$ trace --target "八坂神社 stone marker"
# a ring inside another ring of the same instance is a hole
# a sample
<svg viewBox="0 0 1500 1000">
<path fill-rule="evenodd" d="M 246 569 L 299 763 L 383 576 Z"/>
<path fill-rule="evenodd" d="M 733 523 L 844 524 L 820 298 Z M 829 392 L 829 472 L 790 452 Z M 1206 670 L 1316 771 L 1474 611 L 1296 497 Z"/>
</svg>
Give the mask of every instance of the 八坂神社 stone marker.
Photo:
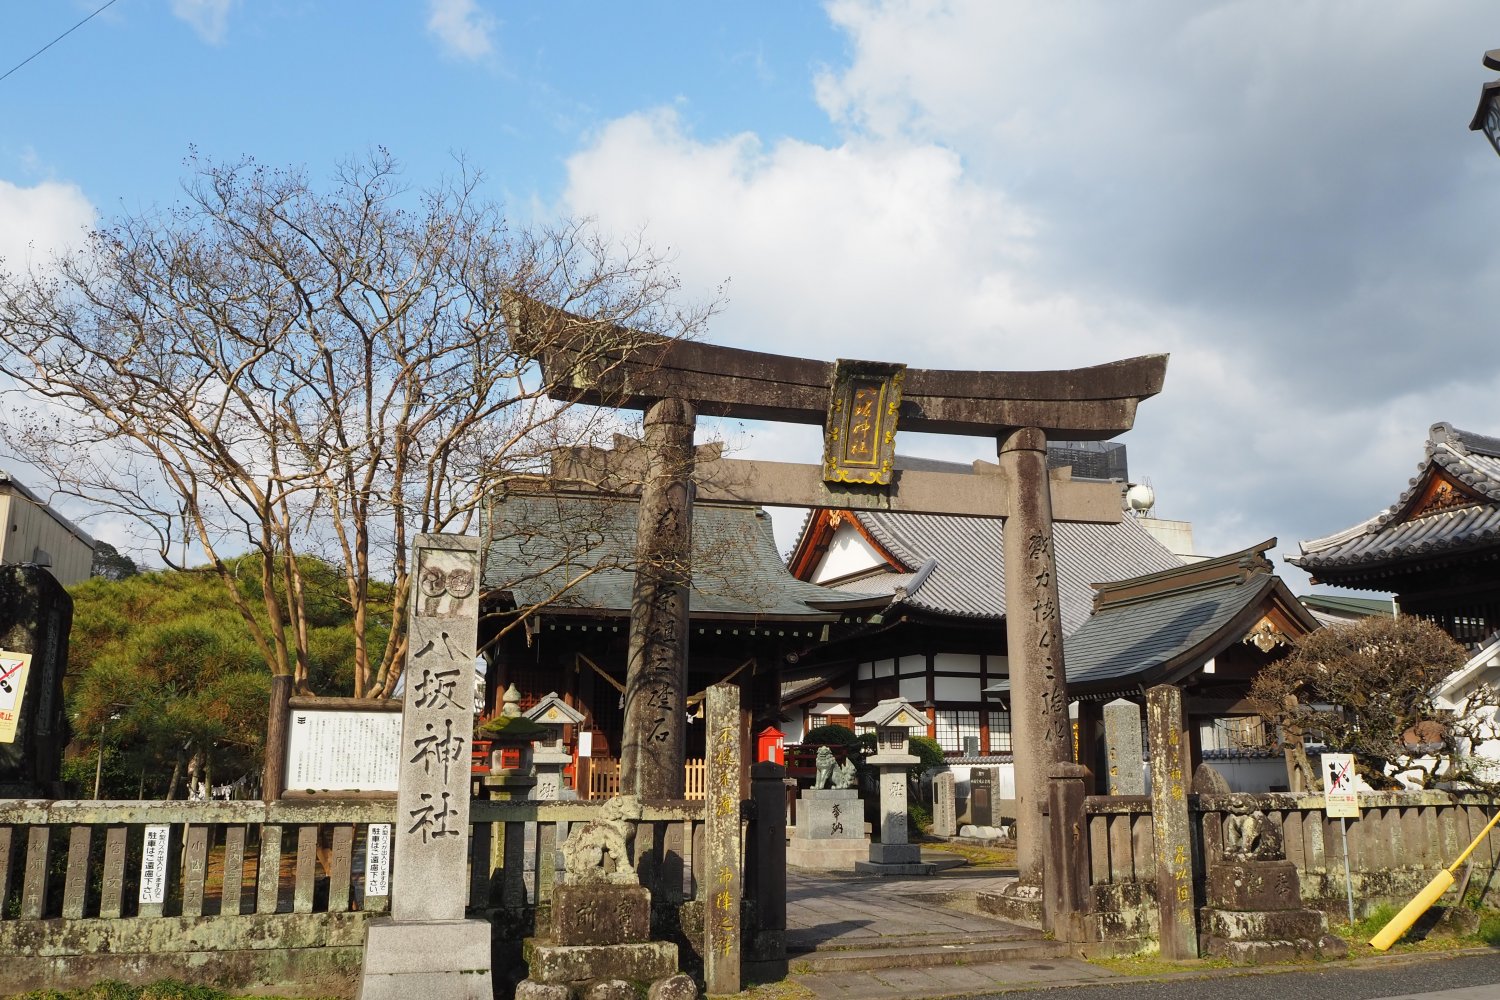
<svg viewBox="0 0 1500 1000">
<path fill-rule="evenodd" d="M 1027 372 L 929 371 L 889 363 L 841 360 L 834 364 L 660 337 L 568 313 L 526 296 L 508 295 L 502 305 L 513 339 L 540 362 L 552 397 L 572 402 L 645 409 L 647 446 L 622 455 L 583 447 L 554 455 L 553 480 L 641 496 L 639 554 L 649 567 L 657 554 L 669 556 L 666 571 L 638 578 L 634 604 L 621 782 L 625 790 L 680 790 L 683 642 L 667 630 L 687 614 L 672 598 L 674 577 L 685 570 L 686 547 L 659 544 L 686 533 L 694 483 L 704 499 L 733 502 L 971 515 L 1005 518 L 1005 597 L 1017 798 L 1017 858 L 1022 884 L 1039 903 L 1043 858 L 1042 815 L 1050 766 L 1072 757 L 1052 537 L 1053 517 L 1113 524 L 1122 518 L 1118 488 L 1050 477 L 1045 467 L 1046 440 L 1106 440 L 1130 429 L 1138 402 L 1161 391 L 1167 356 L 1156 355 L 1071 371 Z M 690 445 L 694 409 L 730 417 L 823 424 L 825 451 L 822 467 L 695 457 Z M 894 470 L 897 423 L 922 432 L 994 437 L 999 453 L 999 469 L 976 476 Z M 653 704 L 653 664 L 670 649 L 678 665 Z M 646 750 L 663 772 L 648 775 Z"/>
<path fill-rule="evenodd" d="M 406 1000 L 411 997 L 492 1000 L 491 929 L 487 921 L 466 919 L 474 676 L 478 621 L 479 541 L 471 537 L 424 533 L 416 538 L 412 559 L 414 574 L 408 609 L 408 638 L 391 897 L 391 916 L 367 923 L 360 1000 Z"/>
</svg>

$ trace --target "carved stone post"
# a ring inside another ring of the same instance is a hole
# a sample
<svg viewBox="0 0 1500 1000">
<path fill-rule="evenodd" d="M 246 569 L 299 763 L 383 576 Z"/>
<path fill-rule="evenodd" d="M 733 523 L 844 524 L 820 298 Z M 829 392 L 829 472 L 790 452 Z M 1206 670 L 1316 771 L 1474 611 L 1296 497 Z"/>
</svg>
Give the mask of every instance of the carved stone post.
<svg viewBox="0 0 1500 1000">
<path fill-rule="evenodd" d="M 1087 820 L 1084 807 L 1085 787 L 1089 774 L 1085 767 L 1071 763 L 1056 763 L 1050 769 L 1049 794 L 1049 860 L 1045 870 L 1044 923 L 1058 940 L 1084 941 L 1084 920 L 1088 907 L 1090 862 Z"/>
<path fill-rule="evenodd" d="M 1182 693 L 1176 686 L 1163 684 L 1148 689 L 1147 713 L 1152 789 L 1151 793 L 1156 867 L 1156 884 L 1160 923 L 1160 949 L 1163 959 L 1182 960 L 1198 958 L 1198 938 L 1193 895 L 1194 881 L 1192 842 L 1185 776 L 1189 750 L 1183 727 Z"/>
<path fill-rule="evenodd" d="M 644 429 L 647 469 L 639 503 L 637 566 L 633 591 L 621 755 L 621 792 L 647 800 L 681 799 L 685 791 L 685 694 L 689 631 L 689 586 L 690 578 L 694 411 L 688 402 L 666 398 L 646 410 Z"/>
<path fill-rule="evenodd" d="M 706 697 L 706 722 L 709 738 L 706 764 L 705 815 L 705 846 L 711 882 L 706 908 L 703 941 L 705 992 L 710 996 L 740 993 L 741 927 L 741 867 L 742 848 L 740 794 L 742 766 L 738 728 L 740 690 L 735 685 L 722 683 L 709 686 Z"/>
<path fill-rule="evenodd" d="M 999 461 L 1009 495 L 1010 516 L 1004 522 L 1005 601 L 1017 806 L 1017 862 L 1021 884 L 1040 887 L 1045 853 L 1042 812 L 1050 765 L 1072 760 L 1053 539 L 1053 524 L 1044 432 L 1034 428 L 1020 428 L 1000 440 Z"/>
</svg>

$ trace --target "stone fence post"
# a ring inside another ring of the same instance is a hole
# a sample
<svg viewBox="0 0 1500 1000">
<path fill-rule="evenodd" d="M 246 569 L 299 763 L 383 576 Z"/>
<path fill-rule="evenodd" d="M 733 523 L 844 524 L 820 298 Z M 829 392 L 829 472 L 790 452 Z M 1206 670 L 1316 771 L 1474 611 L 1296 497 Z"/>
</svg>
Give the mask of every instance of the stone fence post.
<svg viewBox="0 0 1500 1000">
<path fill-rule="evenodd" d="M 746 862 L 748 869 L 746 892 L 751 896 L 751 917 L 754 922 L 742 963 L 743 972 L 758 981 L 769 982 L 784 978 L 788 968 L 785 933 L 786 923 L 786 822 L 785 767 L 769 761 L 761 761 L 750 766 L 753 815 L 750 826 L 751 841 L 746 851 Z"/>
<path fill-rule="evenodd" d="M 1048 855 L 1044 870 L 1043 916 L 1044 926 L 1059 941 L 1080 942 L 1084 939 L 1085 918 L 1089 905 L 1089 883 L 1090 863 L 1087 819 L 1084 807 L 1087 779 L 1091 776 L 1088 768 L 1072 763 L 1053 763 L 1049 769 L 1048 796 Z"/>
<path fill-rule="evenodd" d="M 1172 685 L 1162 684 L 1147 690 L 1147 710 L 1152 788 L 1151 794 L 1156 867 L 1156 885 L 1160 924 L 1160 953 L 1168 961 L 1199 958 L 1197 925 L 1194 902 L 1194 862 L 1185 773 L 1190 748 L 1183 729 L 1182 690 Z"/>
</svg>

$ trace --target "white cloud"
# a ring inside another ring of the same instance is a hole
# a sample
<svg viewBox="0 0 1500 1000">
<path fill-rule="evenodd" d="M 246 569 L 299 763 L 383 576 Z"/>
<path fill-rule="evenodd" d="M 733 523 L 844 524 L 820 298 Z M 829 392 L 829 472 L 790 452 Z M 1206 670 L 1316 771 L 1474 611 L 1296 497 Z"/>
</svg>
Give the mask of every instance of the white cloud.
<svg viewBox="0 0 1500 1000">
<path fill-rule="evenodd" d="M 480 8 L 475 0 L 429 0 L 428 32 L 438 39 L 447 53 L 462 59 L 477 60 L 489 54 L 493 48 L 492 34 L 496 23 L 492 16 Z"/>
<path fill-rule="evenodd" d="M 172 0 L 172 13 L 192 27 L 202 40 L 213 45 L 221 45 L 227 39 L 229 14 L 238 0 Z"/>
<path fill-rule="evenodd" d="M 843 139 L 831 146 L 756 136 L 694 137 L 671 110 L 638 113 L 603 125 L 569 161 L 565 208 L 673 248 L 688 289 L 711 289 L 730 278 L 731 301 L 708 334 L 714 342 L 820 358 L 871 358 L 938 368 L 1070 368 L 1158 350 L 1172 353 L 1164 394 L 1143 404 L 1127 443 L 1134 475 L 1155 481 L 1161 515 L 1195 521 L 1200 551 L 1217 555 L 1278 535 L 1281 549 L 1358 522 L 1392 501 L 1414 468 L 1429 424 L 1447 419 L 1464 428 L 1500 434 L 1491 403 L 1500 387 L 1500 341 L 1493 337 L 1490 304 L 1500 297 L 1500 255 L 1477 220 L 1500 213 L 1500 166 L 1485 142 L 1464 130 L 1482 76 L 1473 39 L 1490 16 L 1485 3 L 1370 10 L 1350 0 L 1310 6 L 1288 0 L 1043 5 L 957 0 L 941 4 L 836 0 L 828 11 L 850 40 L 850 61 L 809 82 Z M 986 457 L 984 441 L 946 444 L 943 457 Z M 746 452 L 785 455 L 784 436 L 769 433 Z"/>
<path fill-rule="evenodd" d="M 15 270 L 44 265 L 57 253 L 79 243 L 96 218 L 95 208 L 75 184 L 46 181 L 25 188 L 0 179 L 0 217 L 7 221 L 0 229 L 0 267 Z"/>
</svg>

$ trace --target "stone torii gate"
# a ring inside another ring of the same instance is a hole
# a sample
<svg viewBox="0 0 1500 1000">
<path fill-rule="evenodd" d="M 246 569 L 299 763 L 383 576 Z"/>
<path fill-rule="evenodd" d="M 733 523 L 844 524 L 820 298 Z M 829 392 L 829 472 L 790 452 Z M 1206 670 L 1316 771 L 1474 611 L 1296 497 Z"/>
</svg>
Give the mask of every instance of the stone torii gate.
<svg viewBox="0 0 1500 1000">
<path fill-rule="evenodd" d="M 1023 883 L 1040 886 L 1044 851 L 1040 818 L 1051 764 L 1073 760 L 1053 542 L 1053 519 L 1116 522 L 1122 517 L 1117 487 L 1048 476 L 1047 440 L 1106 440 L 1132 428 L 1137 403 L 1161 391 L 1168 356 L 1150 355 L 1087 368 L 1040 372 L 941 371 L 862 361 L 824 362 L 662 338 L 576 316 L 530 298 L 510 296 L 505 309 L 515 342 L 540 362 L 555 399 L 645 411 L 644 448 L 615 450 L 571 449 L 554 462 L 554 479 L 587 482 L 594 488 L 639 493 L 639 564 L 632 600 L 620 790 L 647 798 L 682 798 L 692 498 L 762 504 L 885 510 L 1004 518 L 1005 600 L 1018 818 L 1018 865 Z M 822 466 L 726 459 L 692 444 L 697 412 L 704 415 L 824 425 L 825 451 Z M 915 431 L 996 438 L 999 466 L 976 462 L 975 475 L 894 470 L 896 426 Z"/>
</svg>

